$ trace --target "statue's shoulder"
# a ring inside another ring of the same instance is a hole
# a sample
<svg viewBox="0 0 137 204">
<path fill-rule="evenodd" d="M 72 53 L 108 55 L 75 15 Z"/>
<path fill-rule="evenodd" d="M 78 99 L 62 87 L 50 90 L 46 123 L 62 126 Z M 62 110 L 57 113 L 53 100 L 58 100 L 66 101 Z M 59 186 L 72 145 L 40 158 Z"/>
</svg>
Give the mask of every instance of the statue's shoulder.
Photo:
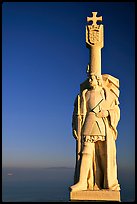
<svg viewBox="0 0 137 204">
<path fill-rule="evenodd" d="M 84 90 L 84 93 L 86 89 L 87 90 L 90 88 L 89 85 L 88 79 L 85 80 L 85 81 L 80 84 L 80 90 L 81 94 Z"/>
<path fill-rule="evenodd" d="M 86 99 L 86 101 L 89 97 L 89 90 L 88 89 L 84 89 L 81 93 L 81 100 L 84 99 Z"/>
<path fill-rule="evenodd" d="M 110 75 L 106 74 L 103 74 L 102 77 L 103 83 L 103 87 L 106 92 L 109 92 L 114 94 L 116 98 L 117 97 L 118 99 L 120 91 L 119 90 L 119 79 Z"/>
</svg>

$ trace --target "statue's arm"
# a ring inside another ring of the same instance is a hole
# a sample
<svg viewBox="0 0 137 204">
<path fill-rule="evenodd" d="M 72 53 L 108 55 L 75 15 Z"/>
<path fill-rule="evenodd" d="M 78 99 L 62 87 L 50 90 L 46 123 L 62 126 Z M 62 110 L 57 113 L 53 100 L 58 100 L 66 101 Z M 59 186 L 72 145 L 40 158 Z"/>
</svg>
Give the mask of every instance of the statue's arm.
<svg viewBox="0 0 137 204">
<path fill-rule="evenodd" d="M 110 116 L 110 112 L 120 112 L 119 105 L 118 107 L 119 103 L 118 97 L 115 97 L 117 96 L 113 94 L 109 91 L 107 91 L 107 96 L 108 96 L 106 100 L 106 92 L 103 88 L 105 98 L 102 110 L 99 111 L 96 115 L 97 117 L 101 117 L 101 118 Z M 111 99 L 112 97 L 112 101 Z"/>
<path fill-rule="evenodd" d="M 101 110 L 101 111 L 96 114 L 96 116 L 101 118 L 110 116 L 112 113 L 113 112 L 119 116 L 120 118 L 120 110 L 118 104 L 116 104 L 110 107 L 107 107 L 105 110 L 105 108 Z"/>
<path fill-rule="evenodd" d="M 81 123 L 83 126 L 85 119 L 85 118 L 87 111 L 87 102 L 86 101 L 88 100 L 89 96 L 88 89 L 86 89 L 82 92 L 81 97 L 81 102 L 80 106 L 81 114 Z"/>
<path fill-rule="evenodd" d="M 86 103 L 86 97 L 88 96 L 85 96 L 88 90 L 86 88 L 81 94 L 81 95 L 78 94 L 75 100 L 74 104 L 74 108 L 72 120 L 72 125 L 73 135 L 75 139 L 79 139 L 79 138 L 81 134 L 81 128 L 85 120 L 86 112 L 87 112 Z"/>
<path fill-rule="evenodd" d="M 109 111 L 107 110 L 102 110 L 97 113 L 96 114 L 97 117 L 102 118 L 110 116 L 109 115 Z"/>
</svg>

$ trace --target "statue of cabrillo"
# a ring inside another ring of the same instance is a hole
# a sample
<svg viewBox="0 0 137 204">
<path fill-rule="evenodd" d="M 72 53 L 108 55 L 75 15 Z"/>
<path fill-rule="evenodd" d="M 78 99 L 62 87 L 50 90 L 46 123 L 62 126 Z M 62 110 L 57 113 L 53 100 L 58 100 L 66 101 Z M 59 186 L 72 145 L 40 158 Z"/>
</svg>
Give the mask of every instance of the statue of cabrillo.
<svg viewBox="0 0 137 204">
<path fill-rule="evenodd" d="M 108 74 L 101 74 L 101 49 L 104 45 L 103 30 L 103 24 L 98 25 L 96 21 L 102 21 L 102 17 L 97 17 L 97 12 L 92 12 L 93 17 L 87 17 L 88 22 L 92 21 L 92 24 L 86 26 L 86 44 L 90 51 L 90 61 L 88 65 L 87 72 L 88 76 L 86 80 L 80 85 L 80 93 L 76 98 L 74 105 L 73 118 L 72 124 L 73 130 L 73 134 L 76 140 L 76 159 L 75 174 L 74 185 L 70 187 L 70 200 L 115 200 L 120 201 L 120 186 L 117 177 L 116 147 L 115 143 L 117 138 L 117 126 L 120 119 L 119 99 L 119 80 L 116 78 Z"/>
</svg>

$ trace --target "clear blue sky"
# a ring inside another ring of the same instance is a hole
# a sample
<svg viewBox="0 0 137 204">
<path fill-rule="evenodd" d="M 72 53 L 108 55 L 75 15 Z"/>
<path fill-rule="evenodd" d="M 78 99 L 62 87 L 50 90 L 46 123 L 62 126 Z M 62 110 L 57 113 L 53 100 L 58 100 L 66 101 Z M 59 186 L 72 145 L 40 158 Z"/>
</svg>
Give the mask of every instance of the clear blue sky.
<svg viewBox="0 0 137 204">
<path fill-rule="evenodd" d="M 119 168 L 134 168 L 135 150 L 135 51 L 135 12 L 134 3 L 94 2 L 42 2 L 29 2 L 17 3 L 2 3 L 2 150 L 3 152 L 2 157 L 3 167 L 52 167 L 59 166 L 74 167 L 75 163 L 75 140 L 72 135 L 71 123 L 74 99 L 79 92 L 80 85 L 86 78 L 86 68 L 89 61 L 89 50 L 86 48 L 85 37 L 86 16 L 91 16 L 91 11 L 98 11 L 98 16 L 103 15 L 104 35 L 104 47 L 102 50 L 102 73 L 112 75 L 120 80 L 120 100 L 121 118 L 118 127 L 117 152 L 117 159 Z"/>
</svg>

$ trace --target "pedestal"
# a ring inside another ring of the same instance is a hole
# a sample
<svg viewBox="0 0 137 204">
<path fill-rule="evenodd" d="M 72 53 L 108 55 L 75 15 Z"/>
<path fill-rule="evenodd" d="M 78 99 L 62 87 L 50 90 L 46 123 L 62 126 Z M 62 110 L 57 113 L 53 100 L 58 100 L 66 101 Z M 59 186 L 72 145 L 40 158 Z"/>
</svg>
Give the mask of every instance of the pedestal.
<svg viewBox="0 0 137 204">
<path fill-rule="evenodd" d="M 104 190 L 95 191 L 85 190 L 86 191 L 82 191 L 70 192 L 70 201 L 116 201 L 120 202 L 120 191 L 116 191 Z"/>
</svg>

